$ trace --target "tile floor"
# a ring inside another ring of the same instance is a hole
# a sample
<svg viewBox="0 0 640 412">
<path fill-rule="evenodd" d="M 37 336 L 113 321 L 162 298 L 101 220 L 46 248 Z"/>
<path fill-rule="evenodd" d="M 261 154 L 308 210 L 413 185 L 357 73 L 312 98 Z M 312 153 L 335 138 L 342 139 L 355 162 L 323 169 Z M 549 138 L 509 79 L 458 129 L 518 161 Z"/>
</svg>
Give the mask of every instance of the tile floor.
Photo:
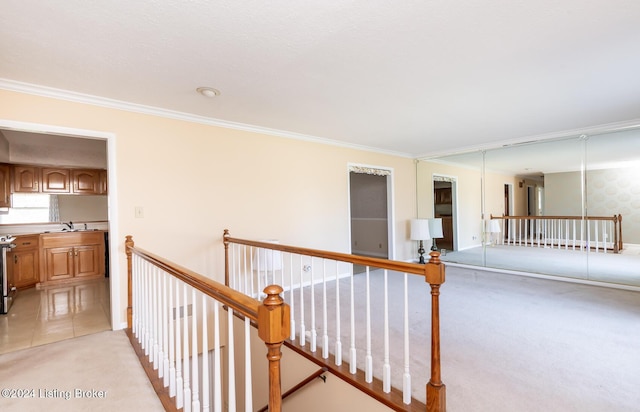
<svg viewBox="0 0 640 412">
<path fill-rule="evenodd" d="M 109 278 L 55 287 L 51 287 L 40 289 L 32 288 L 19 291 L 10 310 L 7 315 L 0 315 L 0 354 L 94 333 L 111 329 L 110 317 L 109 284 Z"/>
</svg>

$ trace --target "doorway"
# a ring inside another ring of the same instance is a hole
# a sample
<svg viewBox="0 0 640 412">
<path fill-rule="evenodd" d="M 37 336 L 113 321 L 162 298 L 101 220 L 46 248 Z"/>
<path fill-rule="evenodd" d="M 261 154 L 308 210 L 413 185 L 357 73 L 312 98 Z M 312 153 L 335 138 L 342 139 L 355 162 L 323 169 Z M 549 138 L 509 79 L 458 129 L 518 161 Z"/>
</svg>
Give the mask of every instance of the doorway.
<svg viewBox="0 0 640 412">
<path fill-rule="evenodd" d="M 64 314 L 58 307 L 63 298 L 69 303 L 68 307 L 78 307 L 78 298 L 84 301 L 90 297 L 95 303 L 95 312 L 104 312 L 107 316 L 105 320 L 98 325 L 93 323 L 87 316 L 78 316 L 71 321 L 85 321 L 82 332 L 74 324 L 74 334 L 93 333 L 105 328 L 113 330 L 124 327 L 118 320 L 120 316 L 120 283 L 119 276 L 110 276 L 108 272 L 114 267 L 109 260 L 117 254 L 117 247 L 114 241 L 105 245 L 106 269 L 106 275 L 104 279 L 75 284 L 71 286 L 51 287 L 40 290 L 26 291 L 22 292 L 22 303 L 27 304 L 30 299 L 35 304 L 40 304 L 56 311 L 56 321 L 60 321 Z M 13 133 L 18 132 L 30 137 L 24 140 L 25 145 L 31 141 L 56 139 L 67 138 L 73 141 L 76 146 L 81 141 L 103 141 L 107 149 L 101 155 L 106 165 L 109 183 L 109 193 L 107 197 L 107 227 L 112 239 L 118 239 L 116 216 L 112 214 L 117 208 L 115 196 L 116 189 L 115 174 L 115 160 L 113 156 L 115 152 L 115 135 L 103 132 L 91 131 L 39 124 L 18 122 L 0 119 L 0 131 L 5 131 Z M 15 307 L 18 307 L 21 299 L 17 297 Z M 50 334 L 48 338 L 55 339 Z M 55 301 L 55 305 L 49 303 Z"/>
<path fill-rule="evenodd" d="M 390 171 L 382 169 L 351 167 L 349 171 L 349 199 L 350 221 L 351 253 L 357 255 L 387 259 L 393 257 L 392 230 L 390 226 L 391 216 Z"/>
<path fill-rule="evenodd" d="M 433 181 L 434 217 L 441 219 L 442 225 L 442 233 L 443 237 L 434 239 L 437 249 L 452 251 L 457 250 L 456 243 L 456 218 L 455 213 L 456 209 L 455 205 L 456 199 L 456 182 L 455 178 L 440 176 L 434 176 Z"/>
</svg>

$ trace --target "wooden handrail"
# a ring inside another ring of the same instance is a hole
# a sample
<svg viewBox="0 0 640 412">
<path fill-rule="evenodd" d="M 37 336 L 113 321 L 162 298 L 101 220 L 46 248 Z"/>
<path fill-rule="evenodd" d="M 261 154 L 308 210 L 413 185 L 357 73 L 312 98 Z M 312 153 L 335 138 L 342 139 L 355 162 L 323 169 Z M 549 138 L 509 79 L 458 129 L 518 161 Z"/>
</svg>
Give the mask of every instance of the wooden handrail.
<svg viewBox="0 0 640 412">
<path fill-rule="evenodd" d="M 490 215 L 490 219 L 503 219 L 507 220 L 512 219 L 529 219 L 533 220 L 540 219 L 549 219 L 572 220 L 583 220 L 581 219 L 590 220 L 602 220 L 621 221 L 621 215 L 605 216 L 540 216 L 536 215 L 528 216 L 511 216 L 513 215 L 505 216 L 498 216 Z"/>
<path fill-rule="evenodd" d="M 357 255 L 313 249 L 299 247 L 273 243 L 234 238 L 229 235 L 229 231 L 225 228 L 223 237 L 226 247 L 230 243 L 240 244 L 260 248 L 276 250 L 301 255 L 322 258 L 366 266 L 377 267 L 404 273 L 416 274 L 426 276 L 426 271 L 425 264 L 411 263 Z"/>
<path fill-rule="evenodd" d="M 229 245 L 232 243 L 259 248 L 268 249 L 294 254 L 320 258 L 378 268 L 404 273 L 424 276 L 425 281 L 431 285 L 431 376 L 426 388 L 427 402 L 427 411 L 442 412 L 446 411 L 446 388 L 441 379 L 439 303 L 440 287 L 445 281 L 445 268 L 440 259 L 440 253 L 434 250 L 430 254 L 431 258 L 427 264 L 410 263 L 370 257 L 285 245 L 277 243 L 256 241 L 231 237 L 228 229 L 224 229 L 223 238 L 225 250 L 225 282 L 229 283 Z M 353 382 L 345 375 L 340 377 L 362 391 L 364 386 Z"/>
<path fill-rule="evenodd" d="M 132 258 L 134 254 L 206 295 L 214 299 L 241 315 L 257 323 L 259 337 L 264 341 L 267 348 L 267 358 L 269 362 L 269 411 L 280 412 L 282 407 L 281 370 L 280 360 L 282 356 L 281 347 L 288 336 L 290 328 L 289 307 L 280 296 L 283 290 L 280 286 L 275 285 L 267 286 L 264 290 L 267 296 L 262 302 L 256 300 L 215 281 L 140 248 L 135 247 L 132 236 L 128 235 L 125 241 L 125 251 L 127 256 L 128 286 L 127 322 L 129 331 L 132 327 L 133 304 L 132 299 L 132 287 L 133 269 Z"/>
<path fill-rule="evenodd" d="M 129 259 L 130 254 L 135 254 L 203 293 L 215 299 L 234 310 L 254 321 L 258 320 L 258 311 L 261 303 L 222 284 L 188 269 L 167 260 L 143 249 L 134 246 L 131 236 L 127 236 L 127 241 L 125 242 L 127 255 Z M 129 298 L 128 309 L 131 308 L 131 291 L 129 291 Z M 131 274 L 131 264 L 129 260 L 128 265 L 129 274 Z M 130 321 L 128 318 L 128 327 L 131 327 Z M 127 284 L 131 285 L 131 279 L 129 279 Z"/>
</svg>

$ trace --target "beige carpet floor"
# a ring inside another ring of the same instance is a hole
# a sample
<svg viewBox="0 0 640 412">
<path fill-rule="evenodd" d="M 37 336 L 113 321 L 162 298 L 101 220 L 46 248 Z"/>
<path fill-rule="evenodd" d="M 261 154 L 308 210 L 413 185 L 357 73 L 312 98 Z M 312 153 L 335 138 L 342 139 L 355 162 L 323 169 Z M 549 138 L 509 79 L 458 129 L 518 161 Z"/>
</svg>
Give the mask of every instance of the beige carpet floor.
<svg viewBox="0 0 640 412">
<path fill-rule="evenodd" d="M 0 411 L 19 412 L 96 411 L 160 411 L 164 410 L 136 356 L 124 331 L 105 331 L 102 332 L 0 355 Z"/>
</svg>

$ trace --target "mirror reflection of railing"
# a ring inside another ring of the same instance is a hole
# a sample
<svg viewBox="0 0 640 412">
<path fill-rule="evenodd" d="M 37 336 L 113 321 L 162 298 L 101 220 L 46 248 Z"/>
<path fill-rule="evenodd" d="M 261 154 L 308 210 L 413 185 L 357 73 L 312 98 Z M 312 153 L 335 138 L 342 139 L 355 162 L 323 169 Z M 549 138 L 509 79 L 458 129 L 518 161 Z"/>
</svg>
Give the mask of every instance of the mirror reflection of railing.
<svg viewBox="0 0 640 412">
<path fill-rule="evenodd" d="M 503 216 L 497 217 L 491 216 L 491 220 L 499 220 L 501 234 L 497 236 L 496 243 L 502 245 L 510 245 L 553 248 L 571 250 L 589 250 L 606 253 L 610 251 L 617 254 L 623 249 L 622 234 L 622 216 L 618 214 L 610 217 L 578 216 Z"/>
</svg>

